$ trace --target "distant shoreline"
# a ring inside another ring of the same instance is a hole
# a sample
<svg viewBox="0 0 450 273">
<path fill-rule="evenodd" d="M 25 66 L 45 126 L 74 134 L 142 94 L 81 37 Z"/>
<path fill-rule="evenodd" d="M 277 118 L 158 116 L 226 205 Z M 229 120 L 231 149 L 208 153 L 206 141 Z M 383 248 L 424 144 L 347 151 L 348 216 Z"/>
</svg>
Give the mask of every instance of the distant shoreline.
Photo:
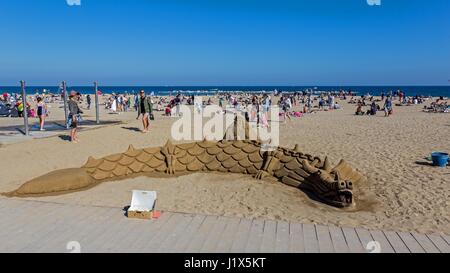
<svg viewBox="0 0 450 273">
<path fill-rule="evenodd" d="M 363 94 L 380 95 L 382 91 L 386 93 L 392 91 L 402 90 L 408 96 L 413 96 L 417 95 L 437 97 L 443 96 L 450 97 L 450 86 L 418 86 L 414 85 L 394 86 L 339 86 L 334 86 L 99 86 L 99 90 L 106 94 L 119 93 L 136 93 L 142 89 L 149 93 L 154 92 L 155 95 L 166 95 L 179 93 L 203 95 L 210 95 L 219 92 L 244 92 L 255 93 L 272 92 L 275 90 L 281 91 L 286 93 L 301 92 L 307 89 L 312 89 L 315 93 L 335 91 L 343 90 L 347 91 L 351 90 L 354 93 L 359 95 Z M 27 95 L 35 94 L 37 89 L 40 93 L 45 89 L 47 92 L 55 94 L 59 93 L 59 86 L 26 86 Z M 68 86 L 67 90 L 74 90 L 83 94 L 90 94 L 94 93 L 93 86 Z M 8 92 L 11 93 L 21 93 L 20 86 L 0 86 L 0 93 Z"/>
</svg>

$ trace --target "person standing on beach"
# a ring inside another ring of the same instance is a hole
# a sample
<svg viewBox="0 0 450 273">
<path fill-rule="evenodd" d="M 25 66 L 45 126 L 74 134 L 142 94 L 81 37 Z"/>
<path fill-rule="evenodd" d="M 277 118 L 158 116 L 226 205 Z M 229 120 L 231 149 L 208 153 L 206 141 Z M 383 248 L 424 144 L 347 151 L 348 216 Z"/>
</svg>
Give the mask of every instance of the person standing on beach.
<svg viewBox="0 0 450 273">
<path fill-rule="evenodd" d="M 328 104 L 329 110 L 334 110 L 335 106 L 335 100 L 334 96 L 330 94 L 328 98 Z"/>
<path fill-rule="evenodd" d="M 137 93 L 134 97 L 134 107 L 136 112 L 138 112 L 139 108 L 139 96 Z"/>
<path fill-rule="evenodd" d="M 40 123 L 40 131 L 44 131 L 45 130 L 44 128 L 45 120 L 47 116 L 47 108 L 41 97 L 38 97 L 37 100 L 37 113 Z"/>
<path fill-rule="evenodd" d="M 386 100 L 384 105 L 385 117 L 389 117 L 392 113 L 392 100 L 390 96 L 388 96 Z"/>
<path fill-rule="evenodd" d="M 24 116 L 24 105 L 22 101 L 22 99 L 21 99 L 17 102 L 16 106 L 18 113 L 18 117 L 20 118 Z"/>
<path fill-rule="evenodd" d="M 91 104 L 91 96 L 88 94 L 86 98 L 87 104 L 88 108 L 87 106 L 88 110 L 90 110 Z"/>
<path fill-rule="evenodd" d="M 174 102 L 176 109 L 176 116 L 179 117 L 180 115 L 180 105 L 181 103 L 180 94 L 179 94 L 175 97 Z"/>
<path fill-rule="evenodd" d="M 135 97 L 134 95 L 130 95 L 128 102 L 128 106 L 131 110 L 133 106 L 134 108 L 135 106 Z"/>
<path fill-rule="evenodd" d="M 283 118 L 283 122 L 285 123 L 287 122 L 286 118 L 289 118 L 289 120 L 291 119 L 289 113 L 289 108 L 290 110 L 289 104 L 290 106 L 289 98 L 285 97 L 281 97 L 279 103 L 281 108 L 283 112 L 282 114 Z"/>
<path fill-rule="evenodd" d="M 138 105 L 138 115 L 137 120 L 142 115 L 143 126 L 144 128 L 141 133 L 148 133 L 149 129 L 149 122 L 150 114 L 151 116 L 153 110 L 153 106 L 150 98 L 145 96 L 145 91 L 141 89 Z"/>
<path fill-rule="evenodd" d="M 129 107 L 128 100 L 128 96 L 126 93 L 123 98 L 123 110 L 124 112 L 128 112 L 128 105 Z"/>
<path fill-rule="evenodd" d="M 264 116 L 264 120 L 268 122 L 269 118 L 269 112 L 271 105 L 271 97 L 267 95 L 265 95 L 264 101 L 263 112 Z"/>
<path fill-rule="evenodd" d="M 75 92 L 71 92 L 70 97 L 69 95 L 68 108 L 69 112 L 68 121 L 70 125 L 71 130 L 70 135 L 72 144 L 73 143 L 77 143 L 80 141 L 77 137 L 77 132 L 78 122 L 80 118 L 80 116 L 83 112 L 81 110 L 78 105 L 77 99 L 77 95 Z"/>
</svg>

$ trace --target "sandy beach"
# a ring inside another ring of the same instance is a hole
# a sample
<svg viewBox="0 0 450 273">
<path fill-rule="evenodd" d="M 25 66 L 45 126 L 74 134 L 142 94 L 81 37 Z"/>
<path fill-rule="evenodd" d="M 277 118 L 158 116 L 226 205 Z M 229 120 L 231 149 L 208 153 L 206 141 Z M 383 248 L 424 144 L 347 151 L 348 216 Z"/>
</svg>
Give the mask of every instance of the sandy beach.
<svg viewBox="0 0 450 273">
<path fill-rule="evenodd" d="M 288 187 L 280 183 L 261 181 L 239 175 L 210 174 L 200 173 L 174 178 L 153 178 L 141 177 L 115 182 L 105 183 L 89 190 L 65 195 L 29 199 L 63 203 L 118 207 L 122 208 L 129 205 L 132 189 L 157 190 L 159 198 L 157 209 L 165 211 L 195 213 L 281 220 L 293 220 L 306 223 L 333 224 L 341 226 L 375 228 L 388 230 L 450 233 L 450 169 L 434 167 L 420 163 L 434 151 L 450 152 L 450 114 L 435 114 L 422 112 L 423 105 L 396 107 L 394 115 L 386 119 L 381 112 L 375 117 L 353 115 L 357 106 L 342 102 L 343 110 L 327 111 L 309 114 L 280 125 L 280 144 L 284 147 L 294 147 L 297 143 L 304 152 L 323 158 L 327 155 L 335 165 L 343 158 L 368 177 L 368 182 L 357 186 L 361 205 L 356 211 L 347 212 L 311 200 L 300 190 Z M 1 169 L 0 193 L 14 190 L 27 181 L 55 170 L 80 167 L 91 156 L 98 158 L 125 151 L 131 143 L 137 148 L 163 146 L 170 137 L 170 128 L 177 118 L 163 117 L 161 112 L 156 112 L 156 120 L 152 122 L 149 135 L 140 133 L 141 122 L 136 119 L 136 112 L 109 114 L 102 108 L 101 120 L 120 121 L 121 124 L 80 132 L 81 143 L 73 144 L 58 136 L 0 146 Z M 63 110 L 56 104 L 52 104 L 49 122 L 64 120 Z M 0 128 L 21 124 L 21 119 L 0 118 Z M 92 110 L 85 110 L 84 119 L 93 120 L 96 113 Z"/>
</svg>

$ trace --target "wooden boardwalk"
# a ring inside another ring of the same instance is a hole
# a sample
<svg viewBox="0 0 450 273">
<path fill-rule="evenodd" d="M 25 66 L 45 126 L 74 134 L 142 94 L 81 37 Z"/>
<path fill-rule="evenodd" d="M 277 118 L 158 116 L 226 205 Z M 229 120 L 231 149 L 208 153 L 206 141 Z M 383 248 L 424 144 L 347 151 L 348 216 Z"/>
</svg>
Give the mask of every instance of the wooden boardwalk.
<svg viewBox="0 0 450 273">
<path fill-rule="evenodd" d="M 423 234 L 347 228 L 278 221 L 245 219 L 165 212 L 160 219 L 149 221 L 127 219 L 120 208 L 80 206 L 23 200 L 0 198 L 0 252 L 53 253 L 67 253 L 79 246 L 82 253 L 106 252 L 110 253 L 119 252 L 147 253 L 158 252 L 169 253 L 173 252 L 192 253 L 319 253 L 368 253 L 379 246 L 382 253 L 450 253 L 450 236 L 440 235 L 427 235 Z"/>
</svg>

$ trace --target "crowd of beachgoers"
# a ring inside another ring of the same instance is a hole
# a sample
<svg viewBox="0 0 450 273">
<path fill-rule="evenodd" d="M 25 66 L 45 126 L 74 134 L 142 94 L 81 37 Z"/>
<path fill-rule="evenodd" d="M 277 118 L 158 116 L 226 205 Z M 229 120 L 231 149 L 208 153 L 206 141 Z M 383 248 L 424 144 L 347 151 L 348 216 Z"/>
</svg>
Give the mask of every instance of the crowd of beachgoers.
<svg viewBox="0 0 450 273">
<path fill-rule="evenodd" d="M 361 116 L 375 116 L 381 110 L 387 118 L 394 113 L 394 107 L 417 105 L 432 101 L 424 107 L 423 112 L 438 112 L 449 113 L 450 109 L 447 98 L 441 97 L 433 99 L 432 97 L 416 95 L 408 97 L 402 90 L 383 92 L 377 96 L 369 94 L 358 95 L 350 91 L 321 92 L 313 94 L 312 90 L 284 93 L 276 90 L 270 93 L 242 92 L 218 92 L 214 95 L 204 97 L 199 101 L 200 96 L 188 95 L 180 93 L 174 96 L 155 96 L 142 90 L 138 93 L 110 94 L 99 92 L 103 99 L 102 107 L 113 113 L 119 113 L 133 111 L 143 118 L 143 132 L 148 132 L 148 119 L 154 119 L 153 111 L 162 112 L 166 116 L 180 116 L 180 105 L 189 105 L 199 110 L 208 105 L 216 105 L 222 108 L 224 113 L 229 108 L 245 113 L 247 120 L 257 122 L 259 126 L 268 127 L 269 111 L 276 104 L 280 110 L 280 119 L 285 122 L 293 117 L 299 117 L 319 111 L 329 111 L 342 109 L 342 103 L 355 104 L 356 108 L 355 114 Z M 53 94 L 45 90 L 41 92 L 37 90 L 33 96 L 27 96 L 27 113 L 29 118 L 39 118 L 40 124 L 40 130 L 45 130 L 45 120 L 50 113 L 47 104 L 60 102 L 64 101 L 64 93 Z M 73 90 L 69 94 L 67 106 L 70 126 L 76 128 L 77 121 L 81 120 L 82 108 L 91 109 L 93 101 L 93 95 L 84 95 Z M 10 94 L 5 92 L 0 98 L 0 116 L 23 117 L 24 111 L 23 101 L 20 94 Z"/>
<path fill-rule="evenodd" d="M 289 93 L 275 92 L 267 94 L 249 93 L 222 93 L 212 96 L 208 96 L 201 102 L 202 106 L 211 105 L 217 105 L 222 108 L 231 107 L 243 111 L 250 109 L 254 109 L 258 114 L 267 112 L 269 108 L 273 106 L 272 97 L 277 97 L 277 106 L 288 116 L 299 116 L 317 111 L 339 110 L 342 107 L 337 100 L 346 101 L 350 104 L 357 104 L 358 108 L 368 106 L 372 107 L 375 102 L 377 111 L 388 109 L 391 113 L 395 102 L 395 106 L 406 106 L 423 104 L 434 98 L 427 96 L 418 96 L 408 97 L 400 90 L 396 92 L 382 93 L 378 97 L 368 94 L 361 96 L 357 96 L 350 91 L 328 92 L 317 95 L 313 95 L 309 92 L 301 92 Z M 166 116 L 174 115 L 178 117 L 178 112 L 173 113 L 177 106 L 181 104 L 199 107 L 194 95 L 189 95 L 179 94 L 175 96 L 152 96 L 153 109 L 156 111 L 163 111 Z M 138 112 L 138 107 L 139 95 L 117 94 L 112 94 L 109 98 L 106 104 L 106 108 L 111 109 L 115 112 L 126 112 L 132 109 Z M 433 101 L 430 106 L 423 109 L 437 109 L 441 107 L 447 108 L 448 103 L 446 98 L 440 97 Z M 295 112 L 292 110 L 301 106 L 299 111 Z M 377 114 L 375 111 L 371 111 L 371 115 Z M 382 108 L 378 103 L 383 103 Z M 360 115 L 360 111 L 357 111 L 357 115 Z"/>
</svg>

